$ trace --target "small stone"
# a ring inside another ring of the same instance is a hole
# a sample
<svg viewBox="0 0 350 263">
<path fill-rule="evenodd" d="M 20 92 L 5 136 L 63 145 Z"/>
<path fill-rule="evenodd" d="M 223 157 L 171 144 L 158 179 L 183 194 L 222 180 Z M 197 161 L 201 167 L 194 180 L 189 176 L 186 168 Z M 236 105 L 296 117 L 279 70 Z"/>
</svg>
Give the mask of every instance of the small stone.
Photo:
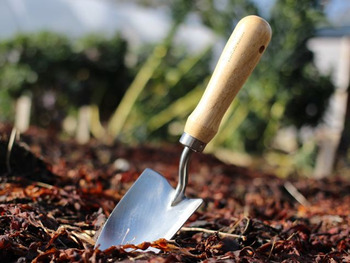
<svg viewBox="0 0 350 263">
<path fill-rule="evenodd" d="M 128 161 L 127 160 L 122 158 L 119 158 L 115 160 L 113 164 L 114 168 L 118 171 L 124 172 L 129 170 L 130 169 L 130 165 Z"/>
</svg>

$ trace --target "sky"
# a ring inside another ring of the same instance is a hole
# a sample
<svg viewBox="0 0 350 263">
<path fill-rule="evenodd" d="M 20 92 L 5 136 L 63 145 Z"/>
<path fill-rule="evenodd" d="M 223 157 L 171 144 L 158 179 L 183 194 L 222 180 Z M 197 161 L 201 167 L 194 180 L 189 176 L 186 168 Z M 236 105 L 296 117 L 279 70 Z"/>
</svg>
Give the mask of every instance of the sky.
<svg viewBox="0 0 350 263">
<path fill-rule="evenodd" d="M 336 25 L 341 25 L 339 26 L 345 25 L 350 26 L 350 0 L 332 0 L 326 9 L 326 13 L 327 13 L 329 19 Z"/>
<path fill-rule="evenodd" d="M 78 36 L 92 31 L 111 35 L 116 30 L 122 31 L 124 35 L 135 43 L 147 41 L 159 41 L 167 32 L 170 24 L 169 11 L 161 8 L 141 8 L 127 1 L 120 2 L 116 1 L 86 0 L 57 0 L 53 1 L 41 0 L 0 0 L 0 39 L 11 36 L 16 32 L 31 32 L 45 29 L 49 29 L 72 36 Z M 179 38 L 189 43 L 194 39 L 203 39 L 202 47 L 206 46 L 213 37 L 213 34 L 194 19 L 190 20 L 183 25 L 179 33 Z M 331 21 L 336 25 L 350 25 L 350 0 L 330 0 L 326 10 Z M 262 11 L 262 15 L 266 17 L 275 0 L 253 0 L 259 6 Z"/>
</svg>

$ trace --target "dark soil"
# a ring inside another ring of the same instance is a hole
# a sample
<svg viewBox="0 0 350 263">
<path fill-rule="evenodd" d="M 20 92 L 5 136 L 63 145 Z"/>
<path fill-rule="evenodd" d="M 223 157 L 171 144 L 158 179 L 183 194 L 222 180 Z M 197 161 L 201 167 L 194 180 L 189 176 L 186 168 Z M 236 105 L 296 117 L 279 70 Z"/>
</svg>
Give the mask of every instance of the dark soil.
<svg viewBox="0 0 350 263">
<path fill-rule="evenodd" d="M 177 180 L 178 163 L 182 148 L 178 145 L 157 147 L 141 146 L 131 148 L 118 144 L 106 146 L 95 141 L 83 146 L 69 140 L 63 140 L 43 130 L 32 128 L 11 148 L 8 164 L 8 139 L 11 129 L 0 125 L 1 136 L 0 145 L 0 262 L 113 262 L 117 261 L 170 262 L 350 262 L 350 182 L 340 177 L 333 177 L 322 180 L 306 179 L 283 179 L 256 171 L 225 164 L 210 155 L 194 154 L 190 167 L 190 181 L 186 192 L 189 197 L 201 197 L 205 202 L 171 241 L 163 240 L 131 246 L 135 251 L 126 250 L 127 246 L 116 246 L 103 251 L 94 248 L 96 234 L 118 202 L 144 169 L 148 167 L 160 172 L 175 188 Z M 161 253 L 139 252 L 150 246 L 159 248 Z M 295 186 L 297 193 L 289 190 Z"/>
</svg>

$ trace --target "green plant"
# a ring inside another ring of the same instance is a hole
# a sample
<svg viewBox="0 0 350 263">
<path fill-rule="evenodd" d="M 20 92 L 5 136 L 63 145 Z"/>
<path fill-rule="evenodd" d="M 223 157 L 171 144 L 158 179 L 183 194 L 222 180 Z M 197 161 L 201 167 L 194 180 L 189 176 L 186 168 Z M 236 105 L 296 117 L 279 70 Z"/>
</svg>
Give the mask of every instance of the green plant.
<svg viewBox="0 0 350 263">
<path fill-rule="evenodd" d="M 33 106 L 32 122 L 42 126 L 55 125 L 59 127 L 63 117 L 68 113 L 76 110 L 80 105 L 95 104 L 99 106 L 102 117 L 110 114 L 119 102 L 125 91 L 130 81 L 130 72 L 126 67 L 124 62 L 128 44 L 118 35 L 108 39 L 96 36 L 88 36 L 73 42 L 62 35 L 46 32 L 42 32 L 31 35 L 18 35 L 11 39 L 0 42 L 0 65 L 2 69 L 0 75 L 1 99 L 11 98 L 15 100 L 24 92 L 31 92 L 34 101 Z"/>
</svg>

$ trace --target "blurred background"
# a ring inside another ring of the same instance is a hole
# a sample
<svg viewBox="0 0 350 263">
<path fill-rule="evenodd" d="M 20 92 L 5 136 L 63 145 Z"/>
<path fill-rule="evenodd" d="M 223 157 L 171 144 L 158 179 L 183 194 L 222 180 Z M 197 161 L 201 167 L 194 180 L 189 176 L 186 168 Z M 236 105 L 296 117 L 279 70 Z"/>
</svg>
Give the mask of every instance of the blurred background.
<svg viewBox="0 0 350 263">
<path fill-rule="evenodd" d="M 275 173 L 281 176 L 312 176 L 319 178 L 339 173 L 350 178 L 350 117 L 348 92 L 350 69 L 350 0 L 344 0 L 175 0 L 169 1 L 151 0 L 125 1 L 119 0 L 0 0 L 0 123 L 13 124 L 22 134 L 31 126 L 36 126 L 58 134 L 62 139 L 75 138 L 81 145 L 92 139 L 105 143 L 117 141 L 130 145 L 149 144 L 176 144 L 182 132 L 187 117 L 198 103 L 223 48 L 238 21 L 245 16 L 255 14 L 263 17 L 270 23 L 273 33 L 272 40 L 261 61 L 225 115 L 219 133 L 207 147 L 206 151 L 227 162 Z"/>
</svg>

